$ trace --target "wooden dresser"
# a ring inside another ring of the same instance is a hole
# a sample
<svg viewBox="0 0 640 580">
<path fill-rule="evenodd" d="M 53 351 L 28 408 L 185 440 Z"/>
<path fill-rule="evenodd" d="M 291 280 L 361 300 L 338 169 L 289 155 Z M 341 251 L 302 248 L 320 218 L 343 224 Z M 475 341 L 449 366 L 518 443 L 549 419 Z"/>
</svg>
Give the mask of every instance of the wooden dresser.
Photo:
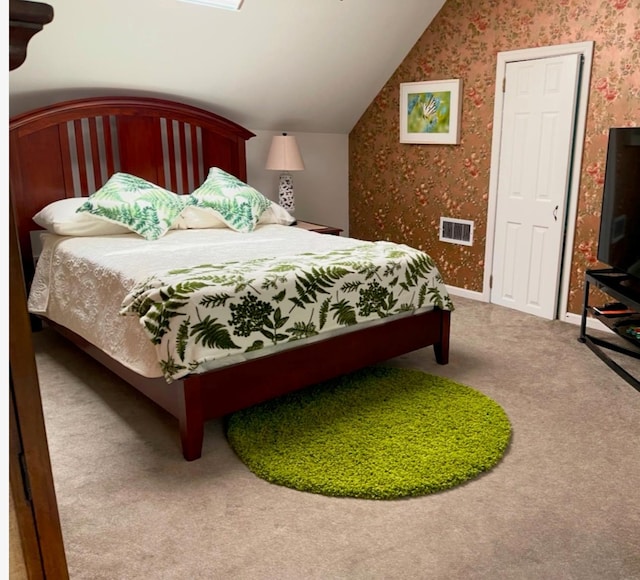
<svg viewBox="0 0 640 580">
<path fill-rule="evenodd" d="M 9 279 L 10 283 L 9 294 L 9 353 L 10 375 L 9 404 L 10 425 L 9 438 L 10 518 L 10 560 L 11 578 L 47 578 L 64 580 L 68 578 L 68 572 L 50 462 L 28 311 L 26 289 L 12 206 L 10 204 L 9 219 Z M 45 3 L 20 0 L 9 0 L 9 69 L 13 70 L 23 64 L 27 55 L 27 46 L 30 39 L 53 19 L 53 8 Z"/>
</svg>

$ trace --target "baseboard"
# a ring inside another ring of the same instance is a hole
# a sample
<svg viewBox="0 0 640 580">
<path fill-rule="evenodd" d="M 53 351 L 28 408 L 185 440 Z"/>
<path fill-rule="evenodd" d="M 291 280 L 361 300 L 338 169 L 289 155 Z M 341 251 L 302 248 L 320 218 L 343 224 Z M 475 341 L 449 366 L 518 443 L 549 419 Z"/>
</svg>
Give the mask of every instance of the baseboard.
<svg viewBox="0 0 640 580">
<path fill-rule="evenodd" d="M 488 301 L 484 297 L 482 293 L 452 286 L 446 285 L 446 287 L 449 293 L 454 296 L 458 296 L 484 302 Z"/>
<path fill-rule="evenodd" d="M 595 330 L 604 331 L 612 333 L 614 332 L 598 320 L 590 317 L 588 317 L 586 321 L 586 325 L 588 329 Z M 566 322 L 580 326 L 582 319 L 581 315 L 579 315 L 572 313 L 566 313 L 563 319 Z"/>
<path fill-rule="evenodd" d="M 446 285 L 449 294 L 453 296 L 459 296 L 483 302 L 488 302 L 483 294 L 483 293 L 453 286 Z M 598 320 L 589 316 L 586 321 L 587 328 L 611 333 L 614 332 Z M 580 326 L 582 317 L 580 315 L 572 313 L 566 313 L 560 320 L 579 326 Z"/>
</svg>

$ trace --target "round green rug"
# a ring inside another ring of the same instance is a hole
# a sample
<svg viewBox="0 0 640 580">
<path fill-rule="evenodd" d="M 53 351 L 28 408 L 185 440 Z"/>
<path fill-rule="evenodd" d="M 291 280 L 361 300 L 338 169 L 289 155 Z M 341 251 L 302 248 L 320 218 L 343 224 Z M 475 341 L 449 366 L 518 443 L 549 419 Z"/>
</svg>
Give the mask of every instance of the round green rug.
<svg viewBox="0 0 640 580">
<path fill-rule="evenodd" d="M 227 420 L 227 438 L 235 453 L 255 475 L 270 482 L 298 490 L 333 496 L 379 499 L 388 499 L 429 494 L 456 486 L 490 469 L 501 459 L 510 441 L 511 427 L 504 410 L 490 398 L 475 390 L 447 379 L 415 370 L 387 367 L 371 367 L 298 391 L 232 414 Z"/>
</svg>

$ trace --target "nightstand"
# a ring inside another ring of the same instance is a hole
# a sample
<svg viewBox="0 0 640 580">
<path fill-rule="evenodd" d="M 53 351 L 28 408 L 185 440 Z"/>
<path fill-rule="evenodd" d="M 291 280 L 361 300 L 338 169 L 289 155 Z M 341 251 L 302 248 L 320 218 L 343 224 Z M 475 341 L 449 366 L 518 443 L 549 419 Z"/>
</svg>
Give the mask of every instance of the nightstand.
<svg viewBox="0 0 640 580">
<path fill-rule="evenodd" d="M 339 228 L 317 224 L 298 220 L 294 227 L 302 228 L 306 230 L 324 234 L 335 235 L 339 235 L 343 230 Z"/>
</svg>

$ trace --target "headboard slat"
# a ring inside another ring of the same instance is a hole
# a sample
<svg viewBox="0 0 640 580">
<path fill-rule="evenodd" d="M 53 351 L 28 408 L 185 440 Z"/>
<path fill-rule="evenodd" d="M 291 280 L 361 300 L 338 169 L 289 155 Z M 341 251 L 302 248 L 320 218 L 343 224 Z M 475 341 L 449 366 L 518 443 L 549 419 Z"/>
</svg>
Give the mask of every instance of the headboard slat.
<svg viewBox="0 0 640 580">
<path fill-rule="evenodd" d="M 189 181 L 190 165 L 187 153 L 186 136 L 187 131 L 189 128 L 188 124 L 184 123 L 179 123 L 179 127 L 178 142 L 180 154 L 180 164 L 182 180 L 181 189 L 181 193 L 189 193 L 190 191 Z"/>
<path fill-rule="evenodd" d="M 165 187 L 173 191 L 177 192 L 178 186 L 178 179 L 176 170 L 177 166 L 176 159 L 175 144 L 174 125 L 172 121 L 165 119 L 166 127 L 166 154 L 168 161 L 169 180 Z"/>
<path fill-rule="evenodd" d="M 62 162 L 61 166 L 63 171 L 66 197 L 73 197 L 77 195 L 74 187 L 73 168 L 75 161 L 72 157 L 71 152 L 71 145 L 69 137 L 69 131 L 67 123 L 59 125 L 60 150 Z"/>
<path fill-rule="evenodd" d="M 97 126 L 97 120 L 101 118 L 91 117 L 88 118 L 89 134 L 91 158 L 91 164 L 93 168 L 93 180 L 91 193 L 99 189 L 108 178 L 103 178 L 100 150 L 100 141 Z"/>
<path fill-rule="evenodd" d="M 73 120 L 73 127 L 75 138 L 75 158 L 77 163 L 77 167 L 79 182 L 80 195 L 89 195 L 89 182 L 87 168 L 87 160 L 85 154 L 85 150 L 82 123 L 82 119 Z"/>
<path fill-rule="evenodd" d="M 192 166 L 193 172 L 194 188 L 204 181 L 204 169 L 202 165 L 201 147 L 199 147 L 200 137 L 200 131 L 199 127 L 192 128 L 191 143 L 191 156 L 193 161 Z"/>
<path fill-rule="evenodd" d="M 111 116 L 102 116 L 103 124 L 104 146 L 105 165 L 107 173 L 107 178 L 116 172 L 116 166 L 113 148 L 114 144 L 112 139 L 111 126 Z"/>
</svg>

